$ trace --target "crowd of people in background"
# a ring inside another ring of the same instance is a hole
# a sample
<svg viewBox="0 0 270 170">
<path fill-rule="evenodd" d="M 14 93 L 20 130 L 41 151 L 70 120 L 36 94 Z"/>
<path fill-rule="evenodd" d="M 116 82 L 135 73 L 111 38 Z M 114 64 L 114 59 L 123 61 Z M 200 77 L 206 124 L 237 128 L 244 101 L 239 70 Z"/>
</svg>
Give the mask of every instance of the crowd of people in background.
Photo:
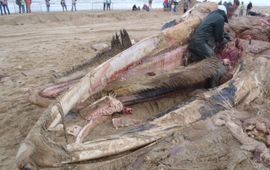
<svg viewBox="0 0 270 170">
<path fill-rule="evenodd" d="M 179 3 L 177 0 L 164 0 L 163 5 L 164 8 L 162 8 L 166 11 L 170 11 L 173 10 L 171 11 L 176 12 L 177 6 Z M 187 1 L 188 3 L 188 0 L 184 0 Z"/>
<path fill-rule="evenodd" d="M 163 5 L 164 9 L 163 7 L 164 11 L 171 11 L 176 12 L 177 10 L 177 8 L 180 3 L 180 1 L 174 0 L 164 0 Z M 191 4 L 191 0 L 185 0 L 181 3 L 184 3 L 182 4 L 183 8 L 183 13 L 185 13 L 189 8 Z"/>
<path fill-rule="evenodd" d="M 17 5 L 19 10 L 17 11 L 20 13 L 31 13 L 31 6 L 32 0 L 15 0 L 16 5 Z M 0 0 L 0 9 L 1 15 L 10 15 L 10 11 L 8 5 L 8 0 Z M 65 0 L 60 0 L 60 3 L 62 7 L 63 12 L 67 11 L 67 6 Z M 46 10 L 48 12 L 50 12 L 50 4 L 51 6 L 50 0 L 45 0 Z M 72 4 L 71 11 L 77 11 L 76 6 L 77 0 L 72 0 Z M 105 0 L 110 2 L 112 1 L 110 0 Z M 107 6 L 109 6 L 108 8 L 110 9 L 110 5 Z"/>
<path fill-rule="evenodd" d="M 63 13 L 64 12 L 67 12 L 67 6 L 65 0 L 60 0 L 60 4 L 62 8 Z M 77 11 L 76 5 L 77 1 L 78 0 L 72 0 L 71 12 L 72 11 Z M 50 0 L 45 0 L 46 7 L 46 11 L 49 12 L 50 12 L 50 3 L 51 5 Z"/>
<path fill-rule="evenodd" d="M 152 4 L 153 0 L 148 0 L 148 4 L 144 4 L 142 8 L 142 10 L 144 10 L 148 12 L 149 12 L 152 7 Z M 141 11 L 140 6 L 136 6 L 136 5 L 135 3 L 132 7 L 132 11 L 140 11 L 140 9 Z"/>
<path fill-rule="evenodd" d="M 246 9 L 246 16 L 251 15 L 256 16 L 261 14 L 251 11 L 251 10 L 253 7 L 252 2 L 250 1 L 247 6 Z M 238 16 L 243 16 L 244 14 L 245 5 L 243 1 L 240 3 L 240 7 Z M 220 0 L 218 4 L 219 5 L 226 5 L 224 6 L 229 5 L 233 4 L 229 1 L 230 2 L 224 1 L 224 3 L 222 3 L 222 0 Z"/>
<path fill-rule="evenodd" d="M 19 13 L 31 13 L 31 6 L 32 0 L 15 0 L 16 3 L 19 9 Z M 178 6 L 180 2 L 180 0 L 164 0 L 163 3 L 163 7 L 164 11 L 171 11 L 176 12 Z M 8 5 L 8 0 L 0 0 L 0 9 L 1 15 L 6 15 L 10 14 L 10 11 Z M 258 16 L 262 15 L 259 13 L 255 13 L 257 12 L 252 11 L 252 6 L 253 8 L 252 2 L 249 2 L 246 7 L 246 15 Z M 111 6 L 112 2 L 111 0 L 103 0 L 103 10 L 111 10 Z M 191 0 L 184 0 L 182 5 L 183 7 L 183 13 L 185 13 L 189 8 L 191 4 Z M 152 7 L 153 0 L 148 0 L 148 4 L 144 4 L 142 8 L 142 10 L 149 11 Z M 239 13 L 238 16 L 242 16 L 244 15 L 245 5 L 243 1 L 242 1 L 240 5 Z M 67 11 L 67 7 L 66 2 L 65 0 L 60 0 L 60 4 L 62 8 L 62 11 L 65 12 Z M 71 0 L 71 11 L 77 11 L 76 4 L 77 4 L 77 0 Z M 45 0 L 46 10 L 48 12 L 50 12 L 50 7 L 51 3 L 50 0 Z M 218 4 L 221 5 L 230 5 L 232 0 L 224 1 L 222 4 L 222 0 L 220 0 Z M 136 6 L 136 4 L 135 3 L 132 7 L 132 11 L 137 11 L 141 10 L 140 6 Z"/>
<path fill-rule="evenodd" d="M 18 6 L 19 12 L 20 13 L 31 13 L 31 6 L 32 0 L 15 0 L 16 5 Z M 10 15 L 10 11 L 8 5 L 8 0 L 0 0 L 0 9 L 1 15 Z M 60 3 L 62 7 L 63 12 L 67 11 L 67 6 L 65 0 L 60 0 Z M 51 6 L 50 0 L 45 0 L 46 10 L 48 12 L 50 12 L 50 4 Z M 77 0 L 72 0 L 72 4 L 71 11 L 77 11 L 76 6 Z M 108 6 L 107 4 L 107 9 L 110 9 L 110 7 L 111 0 L 105 0 L 109 2 L 110 2 Z"/>
<path fill-rule="evenodd" d="M 16 4 L 18 5 L 19 9 L 19 13 L 26 13 L 24 12 L 29 13 L 31 12 L 30 6 L 31 4 L 31 0 L 16 0 Z"/>
</svg>

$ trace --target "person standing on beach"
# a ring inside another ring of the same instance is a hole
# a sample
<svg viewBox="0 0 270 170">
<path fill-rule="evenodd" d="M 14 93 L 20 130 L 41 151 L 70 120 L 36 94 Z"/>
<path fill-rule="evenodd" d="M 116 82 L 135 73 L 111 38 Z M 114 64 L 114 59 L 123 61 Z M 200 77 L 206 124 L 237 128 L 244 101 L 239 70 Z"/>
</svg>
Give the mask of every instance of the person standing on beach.
<svg viewBox="0 0 270 170">
<path fill-rule="evenodd" d="M 252 5 L 251 0 L 247 6 L 246 13 L 246 15 L 250 15 L 249 14 L 253 6 Z"/>
<path fill-rule="evenodd" d="M 25 0 L 21 0 L 21 5 L 22 13 L 25 13 L 25 4 L 26 4 Z"/>
<path fill-rule="evenodd" d="M 104 12 L 106 10 L 111 10 L 111 0 L 104 0 L 103 5 L 104 3 L 103 8 Z"/>
<path fill-rule="evenodd" d="M 31 5 L 32 1 L 30 0 L 25 0 L 26 8 L 26 13 L 31 13 Z"/>
<path fill-rule="evenodd" d="M 60 3 L 62 7 L 64 13 L 64 11 L 67 11 L 67 7 L 65 1 L 66 0 L 61 0 Z"/>
<path fill-rule="evenodd" d="M 173 0 L 173 6 L 174 4 L 173 11 L 174 12 L 178 11 L 177 10 L 178 3 L 177 0 Z"/>
<path fill-rule="evenodd" d="M 149 2 L 149 8 L 152 8 L 152 0 L 147 1 Z"/>
<path fill-rule="evenodd" d="M 76 8 L 76 4 L 77 0 L 72 0 L 72 6 L 71 11 L 74 11 L 72 10 L 77 11 Z"/>
<path fill-rule="evenodd" d="M 150 11 L 149 6 L 146 4 L 144 4 L 142 10 L 144 10 L 148 12 Z"/>
<path fill-rule="evenodd" d="M 21 13 L 22 9 L 20 8 L 22 8 L 21 4 L 21 0 L 16 0 L 15 2 L 17 6 L 18 4 L 19 9 L 19 13 Z"/>
<path fill-rule="evenodd" d="M 169 7 L 168 2 L 169 4 L 168 0 L 164 0 L 163 5 L 164 5 L 164 9 L 167 9 Z"/>
<path fill-rule="evenodd" d="M 45 0 L 45 1 L 47 12 L 50 12 L 50 0 Z"/>
<path fill-rule="evenodd" d="M 243 16 L 244 10 L 244 2 L 242 0 L 240 7 L 239 16 Z"/>
<path fill-rule="evenodd" d="M 103 5 L 103 9 L 105 12 L 107 5 L 107 0 L 104 0 Z"/>
<path fill-rule="evenodd" d="M 171 11 L 172 4 L 172 0 L 168 0 L 168 7 Z"/>
<path fill-rule="evenodd" d="M 8 6 L 8 0 L 4 0 L 2 1 L 3 7 L 3 8 L 5 15 L 9 14 L 10 16 L 10 12 Z"/>
<path fill-rule="evenodd" d="M 2 0 L 0 0 L 0 9 L 1 15 L 3 15 L 3 11 L 2 10 L 3 5 Z"/>
<path fill-rule="evenodd" d="M 107 2 L 107 10 L 111 10 L 111 0 L 106 0 Z"/>
</svg>

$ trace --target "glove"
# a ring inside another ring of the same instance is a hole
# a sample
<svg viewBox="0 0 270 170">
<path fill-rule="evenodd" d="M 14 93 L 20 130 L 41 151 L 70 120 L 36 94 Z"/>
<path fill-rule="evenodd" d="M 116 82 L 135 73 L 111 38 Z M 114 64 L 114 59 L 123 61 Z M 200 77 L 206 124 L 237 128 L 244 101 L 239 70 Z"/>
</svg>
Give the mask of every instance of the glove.
<svg viewBox="0 0 270 170">
<path fill-rule="evenodd" d="M 226 32 L 225 31 L 223 36 L 225 40 L 226 38 L 227 42 L 230 41 L 231 41 L 231 39 L 229 33 Z"/>
<path fill-rule="evenodd" d="M 222 42 L 219 44 L 222 46 L 226 45 L 230 40 L 225 38 L 224 38 Z"/>
<path fill-rule="evenodd" d="M 230 41 L 224 38 L 222 42 L 218 43 L 217 44 L 215 48 L 215 52 L 219 53 L 220 52 L 224 49 L 225 45 Z"/>
</svg>

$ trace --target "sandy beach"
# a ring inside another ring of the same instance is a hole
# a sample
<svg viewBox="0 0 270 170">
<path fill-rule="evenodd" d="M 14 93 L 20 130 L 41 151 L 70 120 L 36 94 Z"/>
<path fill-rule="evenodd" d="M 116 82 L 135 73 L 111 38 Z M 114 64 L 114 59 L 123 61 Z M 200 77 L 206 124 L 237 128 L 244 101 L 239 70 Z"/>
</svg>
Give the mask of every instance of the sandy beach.
<svg viewBox="0 0 270 170">
<path fill-rule="evenodd" d="M 97 53 L 90 47 L 94 44 L 101 42 L 109 43 L 113 34 L 121 29 L 125 28 L 130 35 L 131 39 L 137 41 L 152 34 L 159 32 L 164 22 L 175 18 L 180 15 L 156 10 L 158 11 L 144 12 L 117 11 L 105 12 L 88 12 L 66 13 L 35 14 L 15 15 L 0 17 L 1 28 L 0 39 L 1 37 L 0 56 L 0 119 L 0 136 L 0 169 L 15 169 L 15 155 L 20 143 L 43 112 L 43 109 L 31 104 L 26 101 L 26 94 L 29 89 L 49 83 L 54 73 L 59 73 L 69 69 L 73 66 L 80 64 L 94 56 Z"/>
<path fill-rule="evenodd" d="M 19 15 L 13 15 L 0 17 L 0 37 L 1 41 L 0 50 L 0 144 L 0 169 L 16 169 L 15 156 L 20 143 L 25 137 L 42 113 L 44 109 L 29 103 L 26 99 L 27 90 L 52 82 L 53 75 L 68 70 L 74 66 L 81 64 L 97 54 L 90 46 L 99 43 L 105 43 L 109 44 L 113 34 L 121 29 L 125 28 L 128 32 L 131 38 L 137 42 L 141 39 L 160 31 L 161 26 L 167 21 L 178 18 L 181 14 L 179 13 L 163 12 L 161 9 L 149 12 L 114 11 L 104 12 L 90 12 L 84 11 L 73 13 L 38 13 Z M 257 8 L 269 13 L 269 8 L 258 8 Z"/>
</svg>

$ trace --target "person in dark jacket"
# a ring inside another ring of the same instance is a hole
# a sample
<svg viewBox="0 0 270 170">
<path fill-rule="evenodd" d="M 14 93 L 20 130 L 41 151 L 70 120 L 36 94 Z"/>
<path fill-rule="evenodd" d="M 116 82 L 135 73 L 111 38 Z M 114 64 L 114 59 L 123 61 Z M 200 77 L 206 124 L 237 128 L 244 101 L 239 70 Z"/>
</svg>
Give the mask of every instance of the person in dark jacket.
<svg viewBox="0 0 270 170">
<path fill-rule="evenodd" d="M 202 22 L 196 30 L 194 34 L 193 34 L 190 42 L 188 48 L 191 54 L 191 59 L 195 61 L 197 61 L 210 57 L 214 57 L 214 48 L 223 44 L 227 41 L 224 37 L 224 26 L 225 22 L 228 22 L 227 13 L 225 6 L 221 5 L 218 9 L 210 13 Z"/>
<path fill-rule="evenodd" d="M 252 8 L 253 7 L 251 2 L 249 2 L 248 6 L 247 4 L 246 15 L 249 15 Z"/>
<path fill-rule="evenodd" d="M 215 57 L 214 49 L 225 44 L 229 39 L 228 34 L 224 34 L 224 26 L 225 22 L 228 22 L 227 13 L 226 7 L 223 5 L 219 5 L 219 9 L 216 10 L 210 13 L 202 22 L 196 30 L 192 37 L 188 47 L 189 50 L 191 55 L 188 59 L 187 64 L 205 59 L 211 57 Z M 207 86 L 212 88 L 215 87 L 218 83 L 221 76 L 226 72 L 226 68 L 224 67 L 225 68 L 220 68 L 218 72 L 210 79 Z M 224 65 L 228 65 L 229 64 L 229 60 L 224 60 Z"/>
</svg>

